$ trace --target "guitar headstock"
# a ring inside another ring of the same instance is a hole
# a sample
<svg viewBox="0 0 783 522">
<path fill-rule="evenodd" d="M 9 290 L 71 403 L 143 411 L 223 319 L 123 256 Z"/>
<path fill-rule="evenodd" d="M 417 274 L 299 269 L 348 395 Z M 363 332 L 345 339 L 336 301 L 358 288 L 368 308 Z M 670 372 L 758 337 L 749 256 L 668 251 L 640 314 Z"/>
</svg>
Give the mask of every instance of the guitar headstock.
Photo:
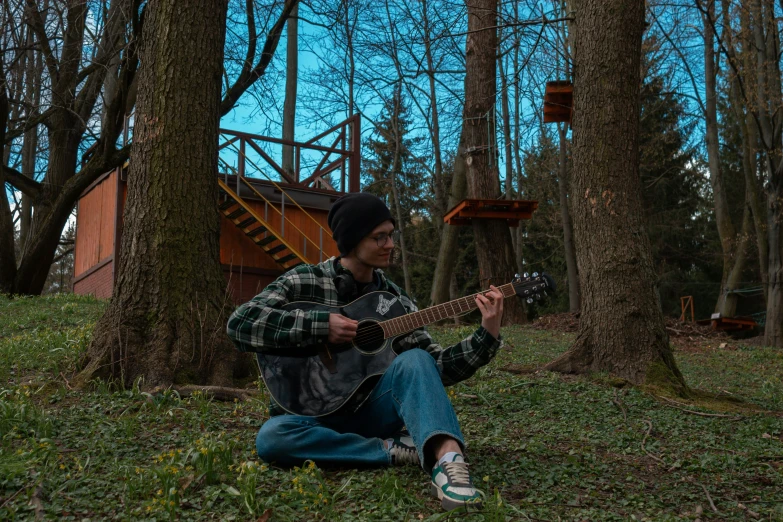
<svg viewBox="0 0 783 522">
<path fill-rule="evenodd" d="M 524 299 L 529 303 L 542 299 L 547 295 L 547 291 L 554 293 L 556 290 L 556 285 L 552 277 L 547 274 L 535 272 L 531 274 L 525 273 L 521 275 L 517 274 L 512 282 L 516 295 Z"/>
</svg>

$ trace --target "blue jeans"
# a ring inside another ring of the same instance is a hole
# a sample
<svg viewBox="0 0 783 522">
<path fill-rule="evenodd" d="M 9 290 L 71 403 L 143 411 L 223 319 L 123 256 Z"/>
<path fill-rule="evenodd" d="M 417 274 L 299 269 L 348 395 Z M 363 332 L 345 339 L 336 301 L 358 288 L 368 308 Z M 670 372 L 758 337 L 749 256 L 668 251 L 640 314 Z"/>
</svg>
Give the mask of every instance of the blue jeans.
<svg viewBox="0 0 783 522">
<path fill-rule="evenodd" d="M 406 426 L 414 442 L 423 468 L 428 471 L 434 466 L 434 456 L 427 444 L 433 436 L 446 435 L 456 439 L 464 450 L 464 443 L 456 415 L 444 388 L 434 358 L 422 349 L 411 349 L 397 356 L 359 410 L 351 414 L 335 414 L 319 418 L 291 415 L 280 415 L 271 418 L 262 425 L 256 440 L 256 446 L 259 457 L 267 462 L 288 466 L 299 465 L 306 460 L 311 460 L 320 466 L 385 466 L 391 464 L 391 456 L 384 443 L 384 439 L 394 437 Z"/>
</svg>

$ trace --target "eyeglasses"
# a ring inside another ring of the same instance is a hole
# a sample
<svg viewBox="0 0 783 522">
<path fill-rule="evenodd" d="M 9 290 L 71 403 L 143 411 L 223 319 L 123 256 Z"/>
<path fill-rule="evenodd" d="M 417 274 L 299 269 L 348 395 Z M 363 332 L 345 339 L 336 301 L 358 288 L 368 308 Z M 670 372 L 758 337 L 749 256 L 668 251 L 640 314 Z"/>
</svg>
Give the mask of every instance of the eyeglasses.
<svg viewBox="0 0 783 522">
<path fill-rule="evenodd" d="M 390 234 L 382 233 L 370 238 L 375 240 L 378 247 L 381 248 L 385 246 L 390 238 L 396 244 L 399 240 L 400 234 L 400 230 L 395 230 Z"/>
</svg>

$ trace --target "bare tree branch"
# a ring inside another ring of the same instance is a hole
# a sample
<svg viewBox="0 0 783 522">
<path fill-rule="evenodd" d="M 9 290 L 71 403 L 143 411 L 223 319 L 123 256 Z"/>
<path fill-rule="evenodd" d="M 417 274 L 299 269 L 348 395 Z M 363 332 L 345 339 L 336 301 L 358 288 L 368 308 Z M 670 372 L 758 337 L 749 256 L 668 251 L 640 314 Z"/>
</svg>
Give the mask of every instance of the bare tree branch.
<svg viewBox="0 0 783 522">
<path fill-rule="evenodd" d="M 5 181 L 21 192 L 33 198 L 37 197 L 41 190 L 41 184 L 26 176 L 25 176 L 17 170 L 3 164 L 3 172 L 5 176 Z"/>
<path fill-rule="evenodd" d="M 272 59 L 280 39 L 283 30 L 292 10 L 297 4 L 299 0 L 286 0 L 282 11 L 279 17 L 268 34 L 258 64 L 251 70 L 246 72 L 244 67 L 236 81 L 227 91 L 221 103 L 220 110 L 221 117 L 231 111 L 242 94 L 257 80 L 263 75 Z"/>
</svg>

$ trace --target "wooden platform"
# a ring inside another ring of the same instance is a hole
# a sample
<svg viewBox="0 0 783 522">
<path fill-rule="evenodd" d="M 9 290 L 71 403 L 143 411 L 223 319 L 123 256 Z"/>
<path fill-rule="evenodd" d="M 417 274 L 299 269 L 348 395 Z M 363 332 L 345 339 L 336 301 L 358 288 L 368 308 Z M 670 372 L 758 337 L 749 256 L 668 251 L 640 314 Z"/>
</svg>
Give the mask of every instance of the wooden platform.
<svg viewBox="0 0 783 522">
<path fill-rule="evenodd" d="M 757 322 L 752 317 L 723 317 L 716 313 L 711 318 L 697 321 L 697 324 L 706 325 L 711 325 L 713 330 L 722 331 L 733 331 L 752 330 L 758 326 Z"/>
<path fill-rule="evenodd" d="M 504 219 L 508 221 L 509 226 L 516 227 L 521 219 L 531 219 L 533 213 L 538 207 L 538 201 L 519 200 L 465 199 L 449 211 L 443 218 L 445 223 L 456 226 L 468 225 L 472 219 Z"/>
<path fill-rule="evenodd" d="M 544 112 L 544 123 L 561 122 L 571 123 L 573 108 L 573 83 L 566 81 L 551 81 L 546 84 L 543 112 Z"/>
</svg>

